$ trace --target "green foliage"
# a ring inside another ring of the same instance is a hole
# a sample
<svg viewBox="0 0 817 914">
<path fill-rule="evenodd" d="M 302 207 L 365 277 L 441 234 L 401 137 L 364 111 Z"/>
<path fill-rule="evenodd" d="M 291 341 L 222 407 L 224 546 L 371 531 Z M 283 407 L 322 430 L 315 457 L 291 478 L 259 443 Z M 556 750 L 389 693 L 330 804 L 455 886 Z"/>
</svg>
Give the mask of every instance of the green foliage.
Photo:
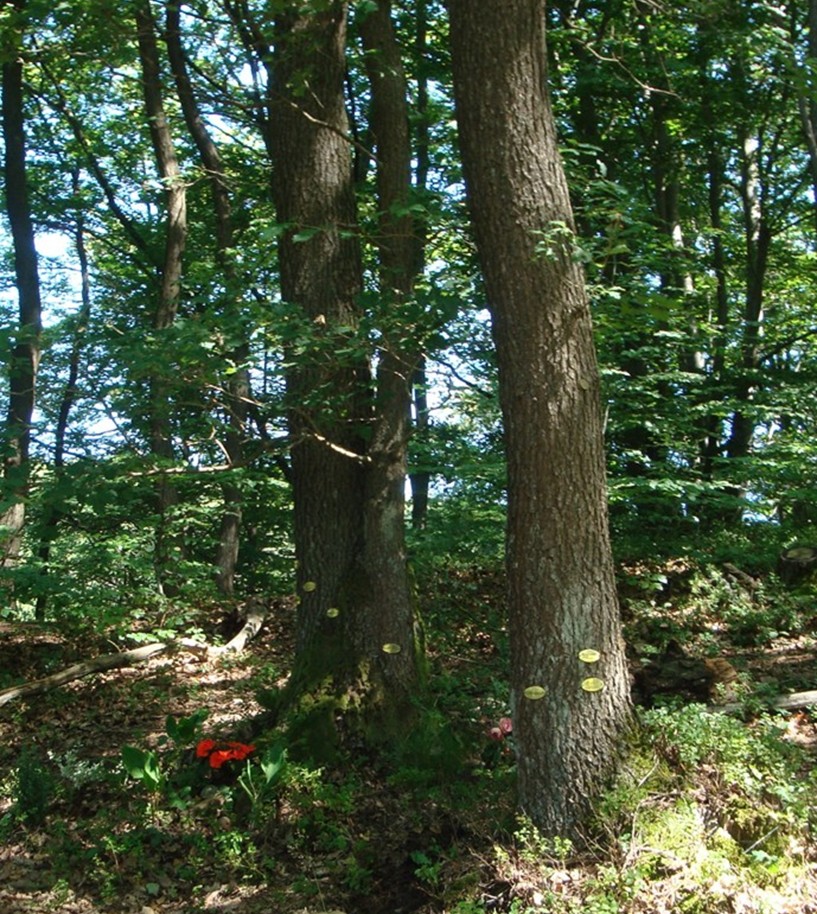
<svg viewBox="0 0 817 914">
<path fill-rule="evenodd" d="M 56 787 L 54 776 L 37 750 L 32 747 L 26 747 L 19 754 L 16 772 L 16 793 L 15 813 L 21 820 L 35 826 L 41 826 L 45 820 L 49 806 L 54 798 Z"/>
<path fill-rule="evenodd" d="M 279 789 L 286 772 L 287 754 L 284 743 L 278 742 L 271 745 L 257 761 L 248 760 L 237 780 L 238 787 L 243 791 L 250 803 L 251 817 L 256 823 L 271 815 L 270 800 L 277 800 Z"/>
<path fill-rule="evenodd" d="M 130 746 L 123 746 L 122 751 L 122 761 L 128 775 L 135 780 L 141 782 L 149 793 L 159 792 L 165 785 L 166 779 L 161 770 L 158 754 L 151 750 L 145 750 Z"/>
</svg>

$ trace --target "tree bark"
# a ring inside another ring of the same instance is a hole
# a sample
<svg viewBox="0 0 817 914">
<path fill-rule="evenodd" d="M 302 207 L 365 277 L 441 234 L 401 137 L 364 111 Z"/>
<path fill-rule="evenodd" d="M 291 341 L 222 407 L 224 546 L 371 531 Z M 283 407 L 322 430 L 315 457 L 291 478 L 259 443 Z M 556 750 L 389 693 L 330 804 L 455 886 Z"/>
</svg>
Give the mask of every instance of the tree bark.
<svg viewBox="0 0 817 914">
<path fill-rule="evenodd" d="M 739 373 L 736 384 L 736 398 L 738 405 L 733 414 L 731 423 L 732 431 L 726 446 L 727 458 L 743 458 L 749 455 L 756 425 L 752 405 L 757 386 L 757 375 L 761 362 L 761 342 L 763 330 L 765 285 L 772 234 L 763 207 L 760 168 L 760 138 L 745 133 L 741 138 L 741 200 L 743 213 L 746 259 L 746 286 L 741 334 Z M 743 495 L 743 487 L 735 487 L 735 495 Z M 742 513 L 739 509 L 738 520 Z"/>
<path fill-rule="evenodd" d="M 620 627 L 608 530 L 598 374 L 582 272 L 571 256 L 572 215 L 546 86 L 543 0 L 511 0 L 503 4 L 480 3 L 477 15 L 472 0 L 449 0 L 455 98 L 467 192 L 491 315 L 497 356 L 509 478 L 507 548 L 514 726 L 519 762 L 519 795 L 522 808 L 546 835 L 576 835 L 607 775 L 615 769 L 619 740 L 630 719 L 629 685 Z M 583 650 L 598 651 L 598 662 L 588 663 L 578 657 Z M 543 238 L 556 253 L 544 256 L 536 245 Z"/>
<path fill-rule="evenodd" d="M 358 560 L 370 582 L 362 609 L 369 620 L 384 619 L 374 639 L 380 645 L 393 642 L 407 645 L 404 656 L 392 657 L 387 669 L 393 674 L 392 685 L 403 690 L 417 678 L 414 649 L 414 597 L 408 573 L 405 543 L 405 491 L 412 382 L 421 354 L 409 335 L 393 318 L 412 295 L 417 266 L 415 224 L 408 208 L 411 191 L 411 147 L 406 78 L 392 21 L 390 0 L 380 0 L 360 24 L 371 90 L 370 127 L 376 150 L 376 180 L 379 215 L 377 238 L 381 300 L 387 309 L 381 327 L 382 342 L 378 358 L 376 400 L 365 477 L 364 526 L 363 546 Z"/>
<path fill-rule="evenodd" d="M 414 114 L 414 182 L 415 192 L 424 193 L 427 189 L 430 160 L 429 88 L 425 65 L 427 53 L 428 12 L 427 0 L 418 0 L 416 8 L 416 24 L 414 52 L 417 63 L 416 92 L 416 106 Z M 413 436 L 422 441 L 427 441 L 430 427 L 430 415 L 427 392 L 426 356 L 421 353 L 412 381 L 412 393 L 414 417 Z M 414 530 L 423 530 L 427 525 L 431 474 L 425 465 L 411 470 L 410 474 L 411 496 L 411 523 Z M 427 235 L 426 219 L 415 221 L 415 259 L 414 268 L 415 276 L 421 276 L 424 270 Z"/>
<path fill-rule="evenodd" d="M 384 542 L 383 537 L 396 536 L 395 465 L 391 455 L 400 451 L 402 432 L 391 429 L 377 445 L 378 456 L 370 455 L 366 439 L 373 437 L 370 365 L 361 341 L 356 339 L 362 272 L 351 157 L 344 98 L 346 2 L 330 2 L 319 12 L 305 13 L 294 8 L 278 16 L 276 30 L 274 128 L 270 133 L 277 219 L 288 228 L 278 243 L 282 296 L 292 321 L 302 328 L 300 353 L 288 352 L 291 367 L 287 378 L 298 590 L 301 600 L 298 612 L 294 680 L 307 688 L 331 675 L 340 689 L 363 682 L 369 699 L 386 707 L 402 703 L 415 679 L 417 667 L 414 632 L 402 598 L 383 591 L 381 569 L 374 567 L 381 555 L 400 556 L 391 581 L 402 589 L 406 572 L 399 541 Z M 382 458 L 383 490 L 366 475 Z M 380 375 L 398 370 L 390 353 Z M 404 407 L 397 399 L 388 405 L 402 413 Z"/>
<path fill-rule="evenodd" d="M 159 336 L 173 324 L 178 308 L 187 231 L 186 187 L 181 175 L 174 144 L 164 107 L 161 72 L 153 16 L 148 0 L 140 0 L 135 11 L 145 113 L 147 118 L 157 166 L 164 189 L 167 215 L 164 252 L 158 299 L 153 318 L 153 328 Z M 170 384 L 164 368 L 155 365 L 150 380 L 150 444 L 152 454 L 164 461 L 171 461 L 174 456 L 170 419 Z M 156 540 L 155 559 L 160 590 L 167 590 L 167 570 L 172 549 L 167 532 L 168 512 L 178 500 L 176 489 L 167 479 L 161 478 L 157 487 L 159 523 Z"/>
<path fill-rule="evenodd" d="M 220 155 L 202 116 L 188 73 L 181 37 L 179 2 L 168 2 L 166 12 L 166 36 L 169 59 L 186 125 L 195 143 L 210 186 L 215 224 L 215 261 L 221 272 L 225 292 L 220 309 L 229 326 L 229 335 L 233 337 L 241 324 L 240 303 L 236 303 L 236 278 L 231 255 L 234 244 L 232 209 L 227 179 Z M 243 337 L 227 354 L 226 361 L 232 369 L 225 379 L 227 426 L 224 446 L 230 465 L 240 466 L 244 459 L 244 443 L 250 393 L 250 379 L 247 364 L 249 344 Z M 239 556 L 242 513 L 242 491 L 232 480 L 221 484 L 224 504 L 215 563 L 217 589 L 226 596 L 233 596 L 235 575 Z"/>
<path fill-rule="evenodd" d="M 4 433 L 3 496 L 0 517 L 0 568 L 14 566 L 19 553 L 25 517 L 25 498 L 28 491 L 31 426 L 35 401 L 35 386 L 40 357 L 42 321 L 42 311 L 37 256 L 27 183 L 23 82 L 23 61 L 17 50 L 13 50 L 2 66 L 2 112 L 5 153 L 4 169 L 6 210 L 13 239 L 15 276 L 19 307 L 19 325 L 10 356 L 9 373 L 9 399 Z M 16 9 L 23 10 L 22 2 Z"/>
</svg>

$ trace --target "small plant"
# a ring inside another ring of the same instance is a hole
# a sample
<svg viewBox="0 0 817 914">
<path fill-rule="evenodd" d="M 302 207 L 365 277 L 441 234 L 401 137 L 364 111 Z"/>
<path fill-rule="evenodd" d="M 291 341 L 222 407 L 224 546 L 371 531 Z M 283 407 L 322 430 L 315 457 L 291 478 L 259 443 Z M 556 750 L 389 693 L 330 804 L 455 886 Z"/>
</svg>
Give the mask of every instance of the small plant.
<svg viewBox="0 0 817 914">
<path fill-rule="evenodd" d="M 279 785 L 285 772 L 286 758 L 286 751 L 282 743 L 276 743 L 267 750 L 257 765 L 248 763 L 238 779 L 238 785 L 244 792 L 254 809 L 260 805 Z"/>
<path fill-rule="evenodd" d="M 53 776 L 45 766 L 39 754 L 31 746 L 22 750 L 18 759 L 15 812 L 20 819 L 33 825 L 39 825 L 44 822 L 47 810 L 56 790 Z"/>
<path fill-rule="evenodd" d="M 530 864 L 563 864 L 574 851 L 573 841 L 566 837 L 556 836 L 549 838 L 542 836 L 537 827 L 525 815 L 518 818 L 517 830 L 513 833 L 517 843 L 520 859 Z"/>
<path fill-rule="evenodd" d="M 410 852 L 410 857 L 415 866 L 414 873 L 417 879 L 435 890 L 439 886 L 441 879 L 441 873 L 444 861 L 440 857 L 439 849 L 435 847 L 432 850 L 433 857 L 423 851 L 418 850 Z"/>
<path fill-rule="evenodd" d="M 151 750 L 143 750 L 137 747 L 125 746 L 122 749 L 122 761 L 128 775 L 143 784 L 150 793 L 159 792 L 165 786 L 165 777 L 160 764 L 158 754 Z"/>
<path fill-rule="evenodd" d="M 121 751 L 123 765 L 128 776 L 141 783 L 151 795 L 166 794 L 172 806 L 180 808 L 186 805 L 193 787 L 201 778 L 200 773 L 190 766 L 189 761 L 185 756 L 189 744 L 197 737 L 208 712 L 202 709 L 187 717 L 178 719 L 168 715 L 165 725 L 166 734 L 160 737 L 158 743 L 166 749 L 160 757 L 159 751 L 124 745 Z M 220 767 L 218 755 L 212 767 Z M 212 750 L 216 749 L 215 741 L 201 741 L 212 743 Z"/>
</svg>

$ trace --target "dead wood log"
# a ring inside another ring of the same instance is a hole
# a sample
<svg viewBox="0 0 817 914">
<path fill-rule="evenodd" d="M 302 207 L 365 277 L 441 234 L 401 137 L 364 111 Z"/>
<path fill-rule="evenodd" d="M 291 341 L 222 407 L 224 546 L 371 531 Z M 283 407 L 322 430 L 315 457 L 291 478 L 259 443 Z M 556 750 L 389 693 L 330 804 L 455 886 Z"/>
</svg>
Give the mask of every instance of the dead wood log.
<svg viewBox="0 0 817 914">
<path fill-rule="evenodd" d="M 14 699 L 41 692 L 96 673 L 131 665 L 142 662 L 151 657 L 167 651 L 172 647 L 173 643 L 156 642 L 127 651 L 97 657 L 74 665 L 51 675 L 0 691 L 0 706 Z"/>
<path fill-rule="evenodd" d="M 266 617 L 268 608 L 266 603 L 258 599 L 250 599 L 245 610 L 246 616 L 242 629 L 224 646 L 214 646 L 188 639 L 152 643 L 141 647 L 113 654 L 104 655 L 79 663 L 51 675 L 0 691 L 0 706 L 15 699 L 42 692 L 97 673 L 137 664 L 172 649 L 193 653 L 202 659 L 218 657 L 228 652 L 241 652 L 247 644 L 260 630 Z"/>
<path fill-rule="evenodd" d="M 808 690 L 784 695 L 780 695 L 770 699 L 767 704 L 773 708 L 787 711 L 803 709 L 817 704 L 817 690 Z M 724 713 L 728 714 L 742 712 L 746 707 L 744 703 L 734 702 L 719 704 L 708 705 L 708 710 L 714 713 Z"/>
<path fill-rule="evenodd" d="M 247 642 L 256 636 L 262 626 L 268 611 L 268 603 L 257 598 L 249 598 L 244 610 L 245 615 L 244 624 L 240 630 L 226 645 L 218 647 L 214 646 L 208 648 L 208 655 L 218 655 L 232 651 L 239 652 L 243 650 Z"/>
<path fill-rule="evenodd" d="M 772 700 L 773 707 L 785 710 L 791 710 L 800 709 L 817 704 L 817 690 L 810 690 L 778 696 Z"/>
</svg>

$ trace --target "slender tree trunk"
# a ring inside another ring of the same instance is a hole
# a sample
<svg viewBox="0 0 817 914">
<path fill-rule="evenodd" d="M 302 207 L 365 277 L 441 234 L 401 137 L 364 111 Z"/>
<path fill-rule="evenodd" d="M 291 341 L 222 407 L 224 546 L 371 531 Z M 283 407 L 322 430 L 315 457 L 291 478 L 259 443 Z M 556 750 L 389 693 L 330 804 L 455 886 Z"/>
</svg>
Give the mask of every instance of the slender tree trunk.
<svg viewBox="0 0 817 914">
<path fill-rule="evenodd" d="M 181 39 L 179 2 L 169 2 L 167 6 L 166 31 L 169 59 L 186 124 L 196 146 L 210 185 L 216 229 L 215 256 L 217 266 L 221 269 L 225 291 L 220 310 L 233 337 L 241 324 L 240 303 L 236 303 L 236 278 L 231 256 L 234 245 L 233 223 L 228 182 L 219 152 L 202 117 L 189 77 Z M 249 343 L 243 338 L 227 355 L 231 370 L 224 381 L 228 427 L 225 438 L 225 448 L 230 466 L 240 466 L 243 462 L 250 387 L 248 365 Z M 242 492 L 232 480 L 222 483 L 224 505 L 215 564 L 217 585 L 222 595 L 231 596 L 234 590 L 234 581 L 239 554 L 242 511 Z"/>
<path fill-rule="evenodd" d="M 88 257 L 85 242 L 85 225 L 82 211 L 78 210 L 75 217 L 74 243 L 80 270 L 80 288 L 81 302 L 76 322 L 69 360 L 69 372 L 60 404 L 55 431 L 54 462 L 55 482 L 58 488 L 65 464 L 65 444 L 71 411 L 77 398 L 80 364 L 84 340 L 91 314 L 91 299 Z M 52 543 L 57 535 L 63 513 L 59 500 L 54 500 L 47 506 L 43 522 L 39 556 L 43 578 L 48 577 Z M 36 607 L 36 618 L 41 621 L 46 617 L 48 598 L 47 587 L 38 592 Z M 80 170 L 75 166 L 72 178 L 73 192 L 78 199 Z"/>
<path fill-rule="evenodd" d="M 712 250 L 711 265 L 716 283 L 716 307 L 710 323 L 714 328 L 710 342 L 711 360 L 708 388 L 714 383 L 719 387 L 723 383 L 729 318 L 729 304 L 725 253 L 722 235 L 723 181 L 723 163 L 721 155 L 714 145 L 714 138 L 708 154 L 708 196 L 710 223 L 712 230 Z M 706 481 L 713 481 L 716 463 L 722 452 L 723 420 L 716 414 L 705 416 L 703 424 L 704 434 L 701 446 L 701 474 Z M 717 389 L 706 394 L 709 400 L 718 393 Z"/>
<path fill-rule="evenodd" d="M 742 172 L 741 195 L 744 223 L 746 262 L 746 286 L 741 338 L 741 355 L 736 390 L 737 407 L 732 416 L 732 431 L 726 446 L 726 454 L 731 459 L 749 456 L 756 423 L 751 407 L 757 383 L 756 376 L 760 367 L 761 348 L 764 314 L 764 292 L 769 252 L 772 236 L 763 212 L 759 163 L 759 141 L 757 137 L 746 135 L 742 138 L 741 161 Z M 742 493 L 740 487 L 735 488 L 736 495 Z"/>
<path fill-rule="evenodd" d="M 380 644 L 394 642 L 413 644 L 414 599 L 408 573 L 405 545 L 405 491 L 412 382 L 421 353 L 393 319 L 412 294 L 417 264 L 415 224 L 408 208 L 411 191 L 411 147 L 407 98 L 407 83 L 392 21 L 390 0 L 379 0 L 378 5 L 366 14 L 360 25 L 371 89 L 370 126 L 377 153 L 378 236 L 381 298 L 388 308 L 381 328 L 383 341 L 378 358 L 376 399 L 365 479 L 364 526 L 363 546 L 358 560 L 368 576 L 369 590 L 363 605 L 368 619 L 386 619 L 376 638 Z M 407 650 L 399 674 L 393 678 L 393 686 L 403 688 L 415 682 L 414 650 Z"/>
<path fill-rule="evenodd" d="M 809 157 L 809 165 L 812 181 L 812 191 L 815 203 L 814 214 L 817 221 L 817 100 L 812 84 L 814 71 L 809 68 L 806 85 L 810 86 L 811 92 L 798 89 L 798 108 Z M 817 57 L 817 0 L 807 0 L 807 62 L 813 67 Z M 797 38 L 796 5 L 792 3 L 792 44 L 794 45 Z"/>
<path fill-rule="evenodd" d="M 597 366 L 582 272 L 572 258 L 569 241 L 551 259 L 537 252 L 537 239 L 554 225 L 573 224 L 546 86 L 543 0 L 508 0 L 502 4 L 480 3 L 476 14 L 474 0 L 449 0 L 455 96 L 466 185 L 496 343 L 509 475 L 507 548 L 514 724 L 518 750 L 520 803 L 535 823 L 547 835 L 575 835 L 594 798 L 616 765 L 618 742 L 630 718 L 629 690 L 607 527 L 605 476 Z M 598 651 L 599 662 L 587 663 L 578 656 L 585 650 Z"/>
<path fill-rule="evenodd" d="M 42 314 L 37 258 L 27 182 L 23 97 L 23 63 L 18 53 L 13 49 L 2 66 L 2 110 L 5 151 L 4 173 L 6 211 L 13 239 L 15 276 L 19 307 L 19 325 L 10 356 L 9 373 L 9 398 L 3 442 L 3 497 L 0 509 L 0 568 L 13 566 L 18 558 L 25 518 L 25 500 L 29 484 L 29 457 L 32 419 L 35 401 L 35 385 L 39 363 Z"/>
<path fill-rule="evenodd" d="M 426 0 L 418 0 L 416 12 L 417 17 L 414 48 L 418 71 L 417 76 L 414 148 L 415 170 L 414 186 L 417 192 L 424 193 L 427 189 L 430 159 L 429 89 L 426 71 L 428 11 Z M 427 391 L 427 368 L 425 355 L 421 353 L 412 381 L 412 398 L 414 414 L 414 436 L 421 441 L 427 441 L 430 427 L 430 415 Z M 410 471 L 411 501 L 411 522 L 415 530 L 423 530 L 427 523 L 431 474 L 424 465 Z M 415 261 L 413 269 L 416 276 L 421 276 L 424 270 L 427 229 L 425 220 L 415 220 Z"/>
<path fill-rule="evenodd" d="M 153 328 L 159 335 L 173 325 L 179 302 L 187 228 L 186 188 L 180 172 L 175 147 L 164 109 L 161 74 L 154 22 L 149 0 L 140 0 L 135 11 L 145 113 L 147 117 L 158 170 L 164 186 L 167 216 L 164 254 L 158 300 L 153 319 Z M 150 385 L 150 438 L 151 452 L 160 459 L 170 461 L 174 456 L 170 419 L 170 384 L 166 368 L 157 364 L 154 368 Z M 160 587 L 167 589 L 166 575 L 171 549 L 167 531 L 169 510 L 179 501 L 177 491 L 167 478 L 158 482 L 157 495 L 159 519 L 155 555 L 155 559 Z"/>
</svg>

